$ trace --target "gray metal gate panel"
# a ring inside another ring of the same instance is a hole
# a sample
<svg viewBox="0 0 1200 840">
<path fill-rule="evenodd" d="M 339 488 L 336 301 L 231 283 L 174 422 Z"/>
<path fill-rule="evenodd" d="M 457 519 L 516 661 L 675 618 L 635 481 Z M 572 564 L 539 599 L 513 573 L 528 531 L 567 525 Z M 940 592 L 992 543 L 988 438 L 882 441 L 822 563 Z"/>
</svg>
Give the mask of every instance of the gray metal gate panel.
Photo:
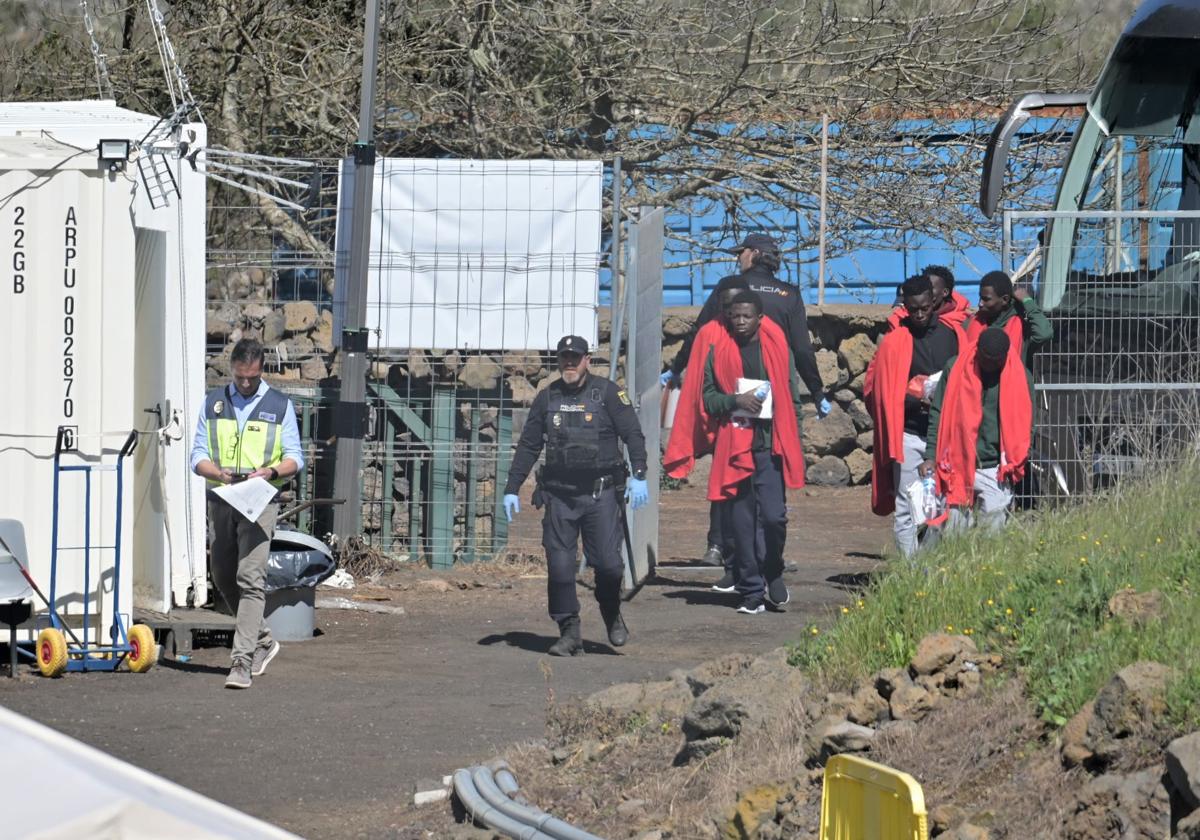
<svg viewBox="0 0 1200 840">
<path fill-rule="evenodd" d="M 658 550 L 659 512 L 658 504 L 661 466 L 660 413 L 662 394 L 659 377 L 661 371 L 663 266 L 665 209 L 643 207 L 630 238 L 630 275 L 628 281 L 629 320 L 628 389 L 633 398 L 647 446 L 648 464 L 646 477 L 650 490 L 650 503 L 637 512 L 629 512 L 633 552 L 632 575 L 628 564 L 626 570 L 626 586 L 631 588 L 641 583 L 654 572 Z"/>
</svg>

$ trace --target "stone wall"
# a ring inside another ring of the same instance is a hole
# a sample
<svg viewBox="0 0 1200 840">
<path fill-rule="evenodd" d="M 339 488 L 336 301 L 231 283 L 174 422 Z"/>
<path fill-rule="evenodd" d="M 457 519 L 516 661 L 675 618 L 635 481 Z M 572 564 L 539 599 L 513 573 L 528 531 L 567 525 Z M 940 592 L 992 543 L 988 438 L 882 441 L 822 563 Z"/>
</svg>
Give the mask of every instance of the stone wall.
<svg viewBox="0 0 1200 840">
<path fill-rule="evenodd" d="M 810 483 L 823 486 L 867 483 L 871 470 L 872 422 L 861 399 L 865 372 L 891 307 L 877 305 L 808 307 L 809 326 L 820 375 L 835 407 L 829 416 L 818 421 L 812 402 L 805 400 L 802 433 Z M 231 345 L 244 336 L 259 338 L 269 348 L 268 377 L 279 384 L 335 385 L 339 366 L 333 343 L 332 313 L 309 302 L 210 301 L 207 316 L 208 359 L 207 372 L 210 387 L 228 380 Z M 374 380 L 387 382 L 402 393 L 424 389 L 433 382 L 458 386 L 460 401 L 491 412 L 502 406 L 515 407 L 515 431 L 520 431 L 522 411 L 557 376 L 552 352 L 467 352 L 431 349 L 406 351 L 373 362 L 367 374 Z M 663 365 L 675 357 L 700 310 L 694 307 L 666 308 L 663 313 Z M 592 367 L 600 375 L 609 375 L 608 341 L 609 316 L 603 309 L 600 320 L 600 346 L 593 350 Z"/>
</svg>

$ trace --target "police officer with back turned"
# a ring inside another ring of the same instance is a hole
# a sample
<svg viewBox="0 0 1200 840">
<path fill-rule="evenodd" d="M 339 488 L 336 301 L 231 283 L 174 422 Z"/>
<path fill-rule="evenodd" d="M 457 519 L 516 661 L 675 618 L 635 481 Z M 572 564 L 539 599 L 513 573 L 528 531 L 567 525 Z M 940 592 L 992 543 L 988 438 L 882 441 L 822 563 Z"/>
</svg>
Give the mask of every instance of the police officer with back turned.
<svg viewBox="0 0 1200 840">
<path fill-rule="evenodd" d="M 504 491 L 503 505 L 509 522 L 520 509 L 517 493 L 545 446 L 546 455 L 534 499 L 535 507 L 544 501 L 543 544 L 547 554 L 549 615 L 558 623 L 561 636 L 548 651 L 553 656 L 572 656 L 583 652 L 576 586 L 577 546 L 581 531 L 585 555 L 595 574 L 595 593 L 611 645 L 618 648 L 626 643 L 629 634 L 620 612 L 620 590 L 623 574 L 621 547 L 623 532 L 620 490 L 636 511 L 649 500 L 646 478 L 647 457 L 644 437 L 627 393 L 610 380 L 588 373 L 589 351 L 587 341 L 578 336 L 565 336 L 557 343 L 557 362 L 561 377 L 536 396 L 520 438 Z M 627 473 L 618 438 L 626 444 L 632 464 L 632 476 Z"/>
</svg>

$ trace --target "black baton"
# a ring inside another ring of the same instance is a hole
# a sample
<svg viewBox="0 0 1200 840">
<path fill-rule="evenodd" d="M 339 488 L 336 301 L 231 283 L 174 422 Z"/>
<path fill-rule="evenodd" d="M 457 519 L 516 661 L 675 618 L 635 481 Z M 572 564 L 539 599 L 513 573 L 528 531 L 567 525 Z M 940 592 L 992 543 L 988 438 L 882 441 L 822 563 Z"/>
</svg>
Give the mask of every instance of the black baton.
<svg viewBox="0 0 1200 840">
<path fill-rule="evenodd" d="M 634 562 L 631 537 L 624 500 L 619 498 L 618 502 L 622 528 L 626 550 L 626 563 L 630 576 L 630 588 L 629 592 L 632 593 L 638 588 L 638 582 L 636 576 L 636 570 Z"/>
</svg>

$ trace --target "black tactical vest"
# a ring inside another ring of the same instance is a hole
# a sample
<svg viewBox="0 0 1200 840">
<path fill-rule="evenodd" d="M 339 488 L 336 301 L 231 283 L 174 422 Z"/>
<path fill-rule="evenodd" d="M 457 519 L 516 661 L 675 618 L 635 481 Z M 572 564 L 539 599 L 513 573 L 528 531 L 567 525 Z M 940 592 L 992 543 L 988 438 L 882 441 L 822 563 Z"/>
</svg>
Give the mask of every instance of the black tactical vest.
<svg viewBox="0 0 1200 840">
<path fill-rule="evenodd" d="M 615 473 L 622 464 L 615 431 L 603 399 L 604 389 L 593 380 L 577 394 L 568 394 L 556 389 L 550 390 L 546 416 L 545 479 L 547 484 L 579 486 L 589 483 L 601 475 Z"/>
</svg>

